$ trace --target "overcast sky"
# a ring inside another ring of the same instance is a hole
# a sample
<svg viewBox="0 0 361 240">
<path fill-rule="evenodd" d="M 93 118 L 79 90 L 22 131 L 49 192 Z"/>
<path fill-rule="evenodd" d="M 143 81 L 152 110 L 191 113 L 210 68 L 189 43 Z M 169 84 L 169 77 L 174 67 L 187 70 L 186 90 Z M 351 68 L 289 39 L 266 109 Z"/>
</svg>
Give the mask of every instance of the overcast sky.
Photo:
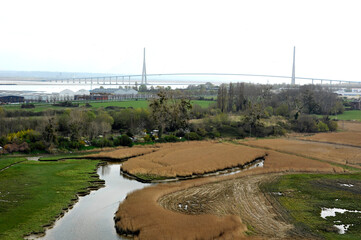
<svg viewBox="0 0 361 240">
<path fill-rule="evenodd" d="M 30 70 L 71 72 L 97 72 L 127 74 L 142 74 L 143 48 L 146 47 L 147 73 L 169 73 L 202 72 L 265 74 L 291 76 L 293 47 L 296 46 L 296 76 L 322 78 L 353 80 L 361 80 L 360 72 L 361 62 L 361 0 L 288 0 L 210 1 L 184 0 L 180 1 L 128 0 L 95 0 L 0 0 L 0 70 Z"/>
</svg>

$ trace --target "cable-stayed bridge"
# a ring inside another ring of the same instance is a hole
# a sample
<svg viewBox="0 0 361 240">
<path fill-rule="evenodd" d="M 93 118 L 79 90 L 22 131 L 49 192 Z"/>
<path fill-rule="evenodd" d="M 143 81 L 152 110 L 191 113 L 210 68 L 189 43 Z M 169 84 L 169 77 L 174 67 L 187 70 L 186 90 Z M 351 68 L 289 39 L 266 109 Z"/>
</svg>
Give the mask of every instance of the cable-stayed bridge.
<svg viewBox="0 0 361 240">
<path fill-rule="evenodd" d="M 273 83 L 291 83 L 292 77 L 290 76 L 255 74 L 231 73 L 163 73 L 161 74 L 147 74 L 146 77 L 147 81 L 144 81 L 144 76 L 139 74 L 127 75 L 119 75 L 92 77 L 63 78 L 45 79 L 40 82 L 44 83 L 53 84 L 79 84 L 114 85 L 140 85 L 144 84 L 149 86 L 154 85 L 179 85 L 202 84 L 208 82 L 210 82 L 217 85 L 223 83 L 236 82 Z M 301 77 L 295 77 L 296 84 L 308 84 L 347 85 L 354 84 L 361 85 L 361 81 L 355 81 L 336 79 Z"/>
</svg>

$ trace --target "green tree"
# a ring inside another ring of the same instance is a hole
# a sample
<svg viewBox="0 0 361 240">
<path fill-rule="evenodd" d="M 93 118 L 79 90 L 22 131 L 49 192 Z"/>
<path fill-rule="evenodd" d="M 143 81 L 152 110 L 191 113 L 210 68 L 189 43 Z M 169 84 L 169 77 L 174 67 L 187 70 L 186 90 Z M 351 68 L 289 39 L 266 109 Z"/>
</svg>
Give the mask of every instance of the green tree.
<svg viewBox="0 0 361 240">
<path fill-rule="evenodd" d="M 170 110 L 168 104 L 168 97 L 166 92 L 162 90 L 157 94 L 158 98 L 151 99 L 149 106 L 151 110 L 151 117 L 159 131 L 158 134 L 159 138 L 163 135 L 163 131 L 164 131 L 170 118 Z"/>
</svg>

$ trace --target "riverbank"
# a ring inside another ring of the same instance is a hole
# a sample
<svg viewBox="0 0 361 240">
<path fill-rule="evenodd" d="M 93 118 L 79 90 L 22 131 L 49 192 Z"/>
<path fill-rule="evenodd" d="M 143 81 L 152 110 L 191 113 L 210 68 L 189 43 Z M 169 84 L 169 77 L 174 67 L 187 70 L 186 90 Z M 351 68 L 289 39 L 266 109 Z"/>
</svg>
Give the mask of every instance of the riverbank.
<svg viewBox="0 0 361 240">
<path fill-rule="evenodd" d="M 243 216 L 231 211 L 223 215 L 218 212 L 211 211 L 199 214 L 184 214 L 184 212 L 169 211 L 170 208 L 160 204 L 163 198 L 169 194 L 178 192 L 183 195 L 181 191 L 188 189 L 195 188 L 209 184 L 234 179 L 240 179 L 246 176 L 257 175 L 264 175 L 276 172 L 330 172 L 343 173 L 344 169 L 327 163 L 273 151 L 267 151 L 268 155 L 265 158 L 264 164 L 262 168 L 256 168 L 252 169 L 232 175 L 225 176 L 204 178 L 180 182 L 165 184 L 161 184 L 143 189 L 130 194 L 125 201 L 121 203 L 115 217 L 117 231 L 121 234 L 132 235 L 142 239 L 174 239 L 178 239 L 214 238 L 221 237 L 227 239 L 234 239 L 246 237 L 247 225 L 251 223 L 244 222 Z M 184 204 L 180 199 L 174 197 L 173 205 Z M 227 205 L 228 202 L 239 202 L 239 199 L 228 200 L 222 205 Z M 214 191 L 218 193 L 223 188 L 213 188 Z M 198 196 L 193 199 L 198 199 L 202 202 L 202 196 Z M 259 219 L 254 219 L 254 221 L 259 221 Z"/>
<path fill-rule="evenodd" d="M 174 178 L 191 178 L 196 175 L 201 176 L 208 173 L 212 173 L 223 170 L 240 167 L 257 159 L 263 158 L 267 155 L 266 151 L 228 143 L 213 141 L 195 141 L 191 142 L 182 142 L 176 143 L 156 144 L 160 149 L 154 152 L 130 159 L 122 165 L 122 171 L 143 180 Z"/>
<path fill-rule="evenodd" d="M 98 176 L 95 171 L 100 161 L 88 160 L 70 160 L 46 162 L 32 161 L 24 161 L 20 156 L 19 161 L 23 161 L 8 168 L 0 173 L 0 239 L 8 240 L 17 239 L 23 239 L 24 235 L 32 233 L 42 233 L 45 227 L 49 226 L 77 201 L 77 195 L 85 195 L 92 189 L 96 189 L 102 186 L 102 181 L 99 181 Z M 15 157 L 12 162 L 18 161 Z M 0 158 L 1 163 L 4 158 Z"/>
</svg>

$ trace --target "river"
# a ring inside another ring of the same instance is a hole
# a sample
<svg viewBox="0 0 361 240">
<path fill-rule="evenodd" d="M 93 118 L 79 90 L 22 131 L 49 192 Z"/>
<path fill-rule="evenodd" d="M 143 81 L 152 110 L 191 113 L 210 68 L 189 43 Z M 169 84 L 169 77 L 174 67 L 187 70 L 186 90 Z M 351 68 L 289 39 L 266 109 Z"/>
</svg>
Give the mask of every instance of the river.
<svg viewBox="0 0 361 240">
<path fill-rule="evenodd" d="M 105 187 L 95 191 L 92 191 L 89 195 L 79 198 L 79 200 L 70 211 L 69 211 L 60 219 L 56 222 L 53 228 L 47 230 L 45 236 L 37 239 L 56 240 L 62 239 L 66 240 L 93 239 L 111 240 L 118 239 L 126 239 L 117 234 L 115 230 L 113 217 L 118 208 L 119 204 L 124 200 L 128 193 L 143 188 L 149 184 L 141 183 L 135 180 L 128 179 L 122 176 L 120 172 L 121 163 L 107 163 L 107 164 L 98 168 L 97 172 L 101 179 L 105 180 Z"/>
<path fill-rule="evenodd" d="M 121 163 L 108 162 L 98 167 L 97 172 L 101 179 L 105 180 L 105 187 L 95 191 L 92 190 L 90 194 L 80 198 L 73 208 L 66 213 L 63 217 L 56 221 L 54 226 L 46 231 L 44 237 L 31 236 L 26 239 L 47 240 L 80 240 L 78 239 L 96 240 L 100 239 L 105 240 L 128 239 L 117 234 L 114 225 L 115 224 L 113 219 L 119 205 L 126 197 L 130 193 L 134 191 L 150 185 L 149 183 L 143 183 L 124 177 L 120 170 Z M 243 166 L 204 175 L 206 176 L 222 176 L 236 173 L 250 169 L 259 167 L 263 167 L 264 160 L 256 160 L 251 163 Z"/>
</svg>

